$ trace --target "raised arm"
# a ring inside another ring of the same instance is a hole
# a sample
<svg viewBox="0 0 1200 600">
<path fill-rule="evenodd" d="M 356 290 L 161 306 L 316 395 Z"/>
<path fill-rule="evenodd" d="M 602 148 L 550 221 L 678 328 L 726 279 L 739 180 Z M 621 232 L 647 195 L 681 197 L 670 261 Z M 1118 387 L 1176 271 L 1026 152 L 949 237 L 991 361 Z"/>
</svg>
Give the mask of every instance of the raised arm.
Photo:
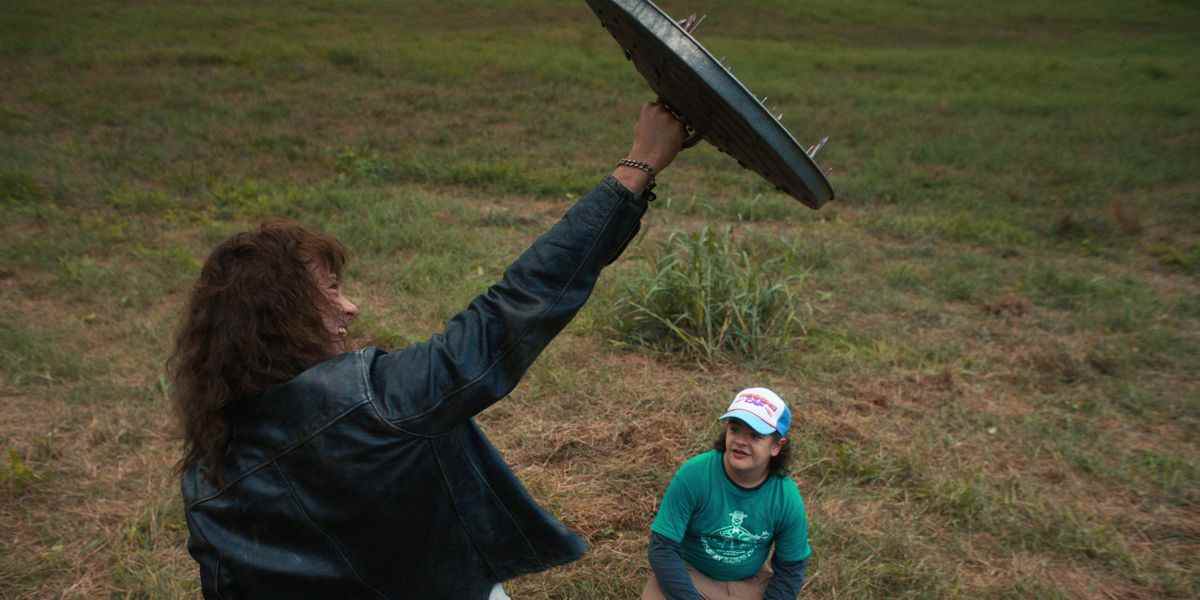
<svg viewBox="0 0 1200 600">
<path fill-rule="evenodd" d="M 451 429 L 508 394 L 548 343 L 563 329 L 588 300 L 602 268 L 616 259 L 638 230 L 647 206 L 643 194 L 650 175 L 636 168 L 621 166 L 569 210 L 562 220 L 544 234 L 509 267 L 500 280 L 449 321 L 444 332 L 401 351 L 378 355 L 370 368 L 371 385 L 384 418 L 397 427 L 418 434 L 434 435 Z M 654 104 L 643 106 L 629 158 L 649 163 L 656 172 L 666 167 L 680 149 L 684 128 L 664 109 Z"/>
</svg>

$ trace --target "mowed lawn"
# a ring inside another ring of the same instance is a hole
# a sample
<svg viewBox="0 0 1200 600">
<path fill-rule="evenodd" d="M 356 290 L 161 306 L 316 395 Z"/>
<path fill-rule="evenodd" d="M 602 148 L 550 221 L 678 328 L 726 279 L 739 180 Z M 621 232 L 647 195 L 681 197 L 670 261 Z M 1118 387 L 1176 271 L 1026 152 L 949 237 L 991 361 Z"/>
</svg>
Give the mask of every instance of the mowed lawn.
<svg viewBox="0 0 1200 600">
<path fill-rule="evenodd" d="M 697 33 L 806 145 L 831 135 L 821 158 L 838 198 L 817 212 L 791 201 L 708 145 L 688 150 L 663 177 L 642 235 L 603 278 L 591 303 L 542 357 L 512 395 L 478 418 L 534 495 L 590 542 L 582 561 L 507 584 L 516 600 L 636 598 L 649 571 L 644 552 L 657 501 L 679 462 L 707 447 L 718 430 L 714 418 L 738 388 L 767 384 L 793 403 L 794 475 L 807 501 L 814 554 L 805 595 L 816 598 L 1190 598 L 1200 595 L 1200 21 L 1200 4 L 1176 0 L 1015 2 L 817 0 L 663 1 L 672 15 L 708 14 Z M 197 569 L 186 552 L 164 366 L 184 298 L 209 247 L 271 216 L 289 217 L 337 235 L 352 251 L 346 288 L 364 312 L 351 331 L 357 343 L 396 348 L 430 336 L 626 154 L 638 106 L 653 97 L 583 1 L 382 0 L 259 2 L 7 0 L 0 14 L 0 598 L 184 598 L 198 596 Z M 612 324 L 670 235 L 708 228 L 795 296 L 792 335 L 766 356 L 699 356 L 640 345 Z M 397 546 L 438 544 L 397 534 Z"/>
</svg>

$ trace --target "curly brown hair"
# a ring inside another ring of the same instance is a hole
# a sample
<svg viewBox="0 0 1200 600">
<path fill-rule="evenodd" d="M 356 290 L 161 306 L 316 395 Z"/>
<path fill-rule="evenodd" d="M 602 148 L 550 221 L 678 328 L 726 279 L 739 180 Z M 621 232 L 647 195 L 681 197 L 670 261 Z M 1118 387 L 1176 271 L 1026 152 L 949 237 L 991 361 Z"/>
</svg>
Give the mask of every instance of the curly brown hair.
<svg viewBox="0 0 1200 600">
<path fill-rule="evenodd" d="M 238 233 L 215 247 L 205 262 L 190 298 L 175 340 L 174 352 L 167 362 L 174 411 L 183 441 L 183 455 L 176 466 L 180 474 L 197 463 L 206 469 L 208 480 L 218 486 L 223 484 L 222 456 L 228 441 L 228 410 L 240 402 L 247 401 L 272 386 L 289 380 L 311 366 L 331 356 L 335 345 L 322 319 L 330 304 L 317 282 L 311 267 L 320 265 L 339 278 L 346 259 L 346 249 L 335 238 L 283 219 L 264 223 L 256 230 Z"/>
</svg>

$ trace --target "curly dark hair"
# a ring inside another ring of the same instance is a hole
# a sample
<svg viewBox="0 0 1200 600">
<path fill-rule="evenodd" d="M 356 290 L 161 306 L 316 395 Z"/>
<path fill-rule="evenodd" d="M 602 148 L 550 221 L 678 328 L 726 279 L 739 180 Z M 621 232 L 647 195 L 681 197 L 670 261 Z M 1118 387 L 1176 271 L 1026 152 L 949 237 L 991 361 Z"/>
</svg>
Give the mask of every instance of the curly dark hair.
<svg viewBox="0 0 1200 600">
<path fill-rule="evenodd" d="M 286 381 L 334 354 L 335 344 L 322 319 L 330 303 L 320 288 L 310 266 L 321 265 L 339 277 L 346 260 L 346 250 L 335 238 L 284 219 L 263 223 L 257 230 L 239 233 L 213 248 L 191 292 L 167 367 L 172 385 L 171 400 L 183 442 L 183 455 L 176 467 L 181 474 L 197 463 L 206 468 L 209 481 L 218 486 L 224 481 L 221 458 L 228 441 L 228 410 L 240 402 L 247 401 L 271 386 Z"/>
<path fill-rule="evenodd" d="M 772 475 L 783 476 L 787 476 L 790 471 L 789 466 L 791 447 L 790 442 L 784 444 L 778 454 L 770 459 L 768 465 L 768 472 Z M 714 450 L 722 454 L 726 451 L 725 441 L 726 429 L 722 427 L 712 446 Z M 777 439 L 781 438 L 777 432 L 771 435 Z"/>
</svg>

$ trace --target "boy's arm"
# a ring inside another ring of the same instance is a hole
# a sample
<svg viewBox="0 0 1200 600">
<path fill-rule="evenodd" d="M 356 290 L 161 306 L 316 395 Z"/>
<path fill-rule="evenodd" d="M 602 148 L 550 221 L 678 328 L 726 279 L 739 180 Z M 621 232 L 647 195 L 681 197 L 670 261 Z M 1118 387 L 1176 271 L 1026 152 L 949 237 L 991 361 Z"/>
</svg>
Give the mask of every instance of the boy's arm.
<svg viewBox="0 0 1200 600">
<path fill-rule="evenodd" d="M 763 595 L 763 600 L 795 600 L 803 586 L 808 559 L 791 562 L 782 562 L 778 556 L 773 556 L 771 563 L 774 572 Z"/>
<path fill-rule="evenodd" d="M 651 538 L 648 553 L 649 561 L 665 597 L 669 600 L 703 600 L 692 581 L 682 554 L 682 543 L 685 538 L 688 526 L 700 499 L 694 480 L 698 463 L 693 459 L 680 467 L 666 489 L 651 527 Z"/>
<path fill-rule="evenodd" d="M 803 500 L 793 482 L 791 481 L 786 493 L 787 501 L 784 515 L 778 535 L 775 540 L 775 551 L 772 561 L 773 575 L 763 595 L 763 600 L 795 600 L 803 585 L 806 567 L 812 552 L 808 537 L 808 522 Z"/>
<path fill-rule="evenodd" d="M 669 600 L 703 600 L 694 586 L 687 571 L 686 564 L 681 555 L 681 545 L 657 533 L 652 532 L 648 552 L 649 562 L 662 593 Z"/>
</svg>

